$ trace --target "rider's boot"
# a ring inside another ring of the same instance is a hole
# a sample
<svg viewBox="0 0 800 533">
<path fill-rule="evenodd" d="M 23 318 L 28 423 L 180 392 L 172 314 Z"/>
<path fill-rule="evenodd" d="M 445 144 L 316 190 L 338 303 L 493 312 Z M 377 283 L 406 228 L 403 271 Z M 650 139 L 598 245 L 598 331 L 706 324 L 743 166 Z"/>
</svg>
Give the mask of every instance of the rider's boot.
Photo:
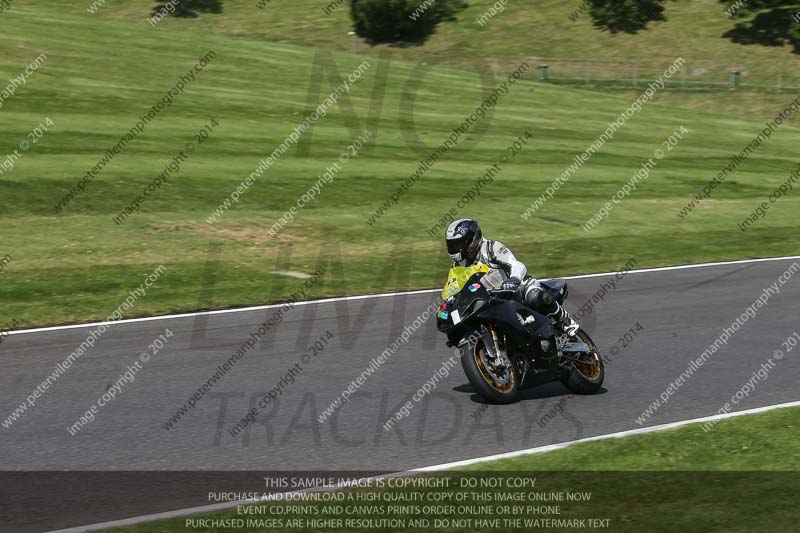
<svg viewBox="0 0 800 533">
<path fill-rule="evenodd" d="M 566 310 L 558 303 L 558 307 L 557 311 L 549 315 L 556 323 L 556 327 L 562 332 L 570 337 L 575 337 L 580 329 L 580 326 Z"/>
</svg>

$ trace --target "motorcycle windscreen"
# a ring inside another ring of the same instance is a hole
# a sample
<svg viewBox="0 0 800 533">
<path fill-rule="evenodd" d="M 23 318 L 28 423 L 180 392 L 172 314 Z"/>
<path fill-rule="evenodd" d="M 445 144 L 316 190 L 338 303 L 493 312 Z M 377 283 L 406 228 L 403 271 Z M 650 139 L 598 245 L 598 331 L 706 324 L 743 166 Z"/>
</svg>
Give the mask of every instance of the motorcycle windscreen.
<svg viewBox="0 0 800 533">
<path fill-rule="evenodd" d="M 469 267 L 455 267 L 451 268 L 448 274 L 448 280 L 442 292 L 442 299 L 446 299 L 460 292 L 468 280 L 475 274 L 481 272 L 485 273 L 489 271 L 488 265 L 479 263 Z"/>
</svg>

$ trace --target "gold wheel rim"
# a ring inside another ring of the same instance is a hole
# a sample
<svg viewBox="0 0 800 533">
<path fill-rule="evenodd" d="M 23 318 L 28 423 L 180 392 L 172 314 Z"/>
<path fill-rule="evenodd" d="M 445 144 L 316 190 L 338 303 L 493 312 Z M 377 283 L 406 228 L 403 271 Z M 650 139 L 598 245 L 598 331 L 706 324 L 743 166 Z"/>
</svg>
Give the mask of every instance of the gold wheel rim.
<svg viewBox="0 0 800 533">
<path fill-rule="evenodd" d="M 513 391 L 516 382 L 515 374 L 511 368 L 507 369 L 509 379 L 507 383 L 498 382 L 493 376 L 493 374 L 486 366 L 484 360 L 485 344 L 484 346 L 483 341 L 479 341 L 476 345 L 473 354 L 475 361 L 480 372 L 484 379 L 492 388 L 501 393 L 507 393 Z"/>
<path fill-rule="evenodd" d="M 600 378 L 601 372 L 601 362 L 595 346 L 582 330 L 578 334 L 579 339 L 588 345 L 591 350 L 589 354 L 591 360 L 590 362 L 577 360 L 573 360 L 573 367 L 585 378 L 594 381 Z"/>
</svg>

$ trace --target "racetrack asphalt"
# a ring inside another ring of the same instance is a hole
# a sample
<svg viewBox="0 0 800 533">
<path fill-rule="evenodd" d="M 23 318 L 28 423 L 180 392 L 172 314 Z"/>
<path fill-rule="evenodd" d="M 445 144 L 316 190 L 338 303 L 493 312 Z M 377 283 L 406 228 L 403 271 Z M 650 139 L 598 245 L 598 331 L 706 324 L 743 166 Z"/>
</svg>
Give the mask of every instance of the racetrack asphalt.
<svg viewBox="0 0 800 533">
<path fill-rule="evenodd" d="M 581 321 L 609 360 L 603 392 L 594 396 L 574 397 L 559 383 L 526 390 L 519 404 L 486 407 L 468 384 L 458 362 L 393 430 L 385 431 L 382 424 L 454 355 L 431 318 L 358 388 L 358 393 L 321 424 L 317 418 L 439 294 L 427 293 L 316 303 L 295 307 L 243 357 L 169 430 L 163 426 L 276 309 L 115 324 L 11 427 L 0 427 L 3 463 L 0 522 L 11 531 L 38 531 L 70 527 L 207 504 L 209 488 L 228 472 L 323 471 L 398 471 L 716 414 L 770 357 L 776 368 L 733 408 L 739 410 L 798 400 L 797 377 L 800 373 L 800 348 L 775 360 L 784 340 L 800 329 L 800 270 L 761 308 L 642 425 L 635 419 L 772 284 L 798 259 L 634 273 L 572 279 L 567 309 L 575 311 L 613 279 L 617 285 Z M 5 419 L 86 337 L 91 327 L 13 334 L 0 347 L 0 421 Z M 168 327 L 175 335 L 97 415 L 73 437 L 67 430 Z M 252 425 L 233 438 L 228 431 L 299 362 L 302 369 Z M 307 348 L 328 331 L 334 336 L 319 354 L 303 363 Z M 184 474 L 157 474 L 153 471 L 180 471 Z"/>
</svg>

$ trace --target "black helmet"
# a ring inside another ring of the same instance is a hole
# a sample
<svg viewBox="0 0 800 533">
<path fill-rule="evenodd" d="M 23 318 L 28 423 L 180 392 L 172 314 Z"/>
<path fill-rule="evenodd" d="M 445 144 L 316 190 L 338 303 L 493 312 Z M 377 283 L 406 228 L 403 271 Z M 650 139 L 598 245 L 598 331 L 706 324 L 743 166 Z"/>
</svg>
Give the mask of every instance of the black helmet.
<svg viewBox="0 0 800 533">
<path fill-rule="evenodd" d="M 482 233 L 479 225 L 477 221 L 473 219 L 460 219 L 450 224 L 445 234 L 448 254 L 455 261 L 461 261 L 468 258 L 473 259 L 477 253 L 482 239 Z"/>
</svg>

